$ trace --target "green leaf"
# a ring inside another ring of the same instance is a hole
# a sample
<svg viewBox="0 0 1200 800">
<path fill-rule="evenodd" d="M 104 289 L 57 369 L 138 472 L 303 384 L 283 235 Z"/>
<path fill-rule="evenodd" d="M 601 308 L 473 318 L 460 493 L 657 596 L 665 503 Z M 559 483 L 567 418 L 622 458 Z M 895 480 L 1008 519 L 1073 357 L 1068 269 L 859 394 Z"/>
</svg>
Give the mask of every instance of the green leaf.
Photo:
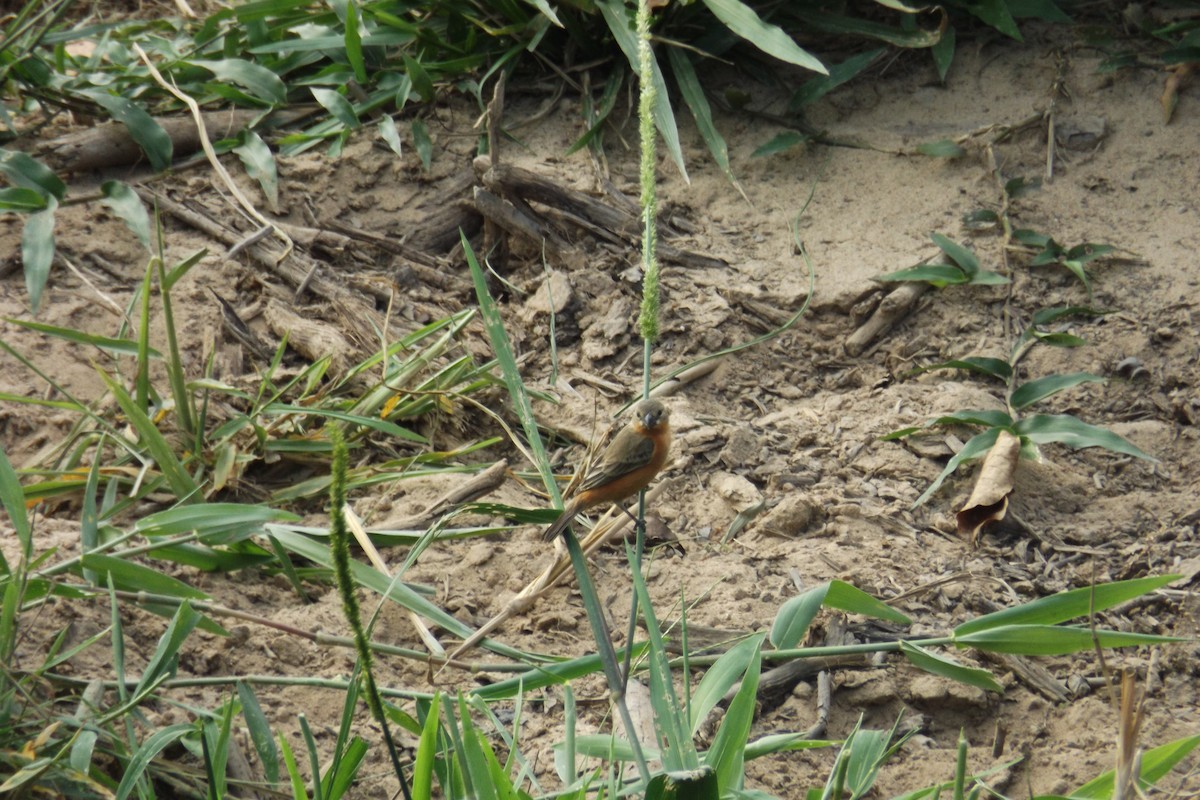
<svg viewBox="0 0 1200 800">
<path fill-rule="evenodd" d="M 403 152 L 402 143 L 394 120 L 389 114 L 385 114 L 380 117 L 378 125 L 380 136 L 397 157 L 403 157 Z"/>
<path fill-rule="evenodd" d="M 967 152 L 962 146 L 949 139 L 943 139 L 938 141 L 922 143 L 916 146 L 917 152 L 926 156 L 952 159 L 962 157 Z"/>
<path fill-rule="evenodd" d="M 726 143 L 714 124 L 710 107 L 689 56 L 681 48 L 669 47 L 667 53 L 682 96 L 692 114 L 702 138 L 720 169 L 734 185 L 738 186 L 730 166 Z"/>
<path fill-rule="evenodd" d="M 976 256 L 969 249 L 939 233 L 933 232 L 930 236 L 932 240 L 946 255 L 955 264 L 969 277 L 975 276 L 979 270 L 979 262 Z"/>
<path fill-rule="evenodd" d="M 788 150 L 811 140 L 810 136 L 794 131 L 786 131 L 776 135 L 753 151 L 751 158 L 763 157 Z"/>
<path fill-rule="evenodd" d="M 987 669 L 968 667 L 946 656 L 940 655 L 905 641 L 899 643 L 901 652 L 915 665 L 931 673 L 968 685 L 1003 694 L 1004 689 Z"/>
<path fill-rule="evenodd" d="M 1018 41 L 1023 41 L 1021 34 L 1007 4 L 1008 0 L 978 0 L 964 6 L 966 10 L 1000 32 Z"/>
<path fill-rule="evenodd" d="M 21 212 L 41 210 L 47 206 L 47 195 L 43 192 L 36 189 L 21 187 L 8 187 L 0 190 L 0 210 Z"/>
<path fill-rule="evenodd" d="M 670 103 L 668 90 L 660 68 L 652 52 L 651 59 L 652 84 L 655 92 L 653 114 L 656 126 L 670 155 L 685 182 L 689 180 L 673 112 Z M 639 64 L 640 60 L 636 34 L 631 24 L 631 20 L 622 0 L 596 0 L 596 4 L 635 74 L 640 74 Z"/>
<path fill-rule="evenodd" d="M 173 154 L 173 145 L 170 138 L 163 128 L 140 106 L 127 98 L 111 94 L 101 88 L 80 92 L 107 110 L 112 118 L 122 123 L 128 130 L 130 135 L 146 154 L 154 170 L 163 171 L 170 167 Z"/>
<path fill-rule="evenodd" d="M 1091 652 L 1097 646 L 1109 648 L 1124 647 L 1137 647 L 1184 640 L 1172 637 L 1104 630 L 1093 630 L 1078 627 L 1031 625 L 1012 625 L 986 629 L 953 638 L 958 646 L 968 646 L 990 652 L 1045 656 L 1066 655 L 1081 652 Z"/>
<path fill-rule="evenodd" d="M 258 182 L 268 200 L 269 205 L 273 208 L 278 205 L 278 179 L 276 161 L 269 147 L 257 133 L 250 129 L 244 129 L 239 136 L 240 144 L 232 149 L 239 156 L 248 176 Z"/>
<path fill-rule="evenodd" d="M 776 649 L 789 649 L 795 647 L 802 639 L 822 605 L 828 589 L 828 583 L 807 590 L 785 602 L 777 613 L 771 629 L 769 641 Z"/>
<path fill-rule="evenodd" d="M 979 232 L 995 229 L 1000 223 L 1000 217 L 996 212 L 990 209 L 978 209 L 963 215 L 962 220 L 963 226 L 972 232 Z"/>
<path fill-rule="evenodd" d="M 952 412 L 938 417 L 926 424 L 926 428 L 935 425 L 949 426 L 965 424 L 992 427 L 1006 427 L 1012 425 L 1012 419 L 1007 413 L 997 410 L 961 410 L 963 411 Z"/>
<path fill-rule="evenodd" d="M 1076 449 L 1092 447 L 1100 447 L 1110 451 L 1150 461 L 1157 460 L 1117 434 L 1104 428 L 1088 424 L 1070 415 L 1037 415 L 1019 420 L 1014 428 L 1015 432 L 1037 444 L 1052 443 L 1060 443 Z"/>
<path fill-rule="evenodd" d="M 1012 392 L 1010 399 L 1013 408 L 1019 410 L 1026 408 L 1031 405 L 1065 390 L 1084 383 L 1104 383 L 1106 379 L 1101 376 L 1085 372 L 1050 375 L 1024 383 Z"/>
<path fill-rule="evenodd" d="M 142 442 L 162 472 L 176 497 L 180 502 L 195 502 L 199 497 L 199 488 L 178 459 L 170 445 L 147 415 L 135 402 L 124 388 L 106 373 L 100 371 L 100 376 L 114 397 Z"/>
<path fill-rule="evenodd" d="M 913 373 L 920 373 L 944 369 L 960 369 L 997 378 L 1005 382 L 1012 376 L 1012 369 L 1008 362 L 1002 359 L 991 357 L 972 357 L 959 358 L 916 369 Z"/>
<path fill-rule="evenodd" d="M 877 276 L 872 279 L 882 282 L 926 282 L 938 288 L 948 285 L 966 284 L 970 279 L 959 267 L 947 264 L 937 264 L 919 266 Z"/>
<path fill-rule="evenodd" d="M 421 64 L 406 53 L 401 53 L 405 66 L 406 74 L 411 82 L 412 88 L 424 102 L 432 102 L 436 96 L 432 81 L 428 73 Z"/>
<path fill-rule="evenodd" d="M 851 613 L 887 620 L 908 626 L 912 622 L 907 616 L 853 585 L 841 580 L 834 580 L 829 583 L 829 588 L 823 603 L 826 607 L 834 608 Z"/>
<path fill-rule="evenodd" d="M 940 81 L 944 84 L 955 53 L 956 39 L 955 27 L 948 24 L 938 42 L 934 44 L 931 51 Z"/>
<path fill-rule="evenodd" d="M 430 797 L 437 745 L 437 739 L 440 726 L 440 703 L 443 696 L 441 690 L 434 693 L 425 719 L 414 758 L 412 778 L 412 796 L 418 798 Z"/>
<path fill-rule="evenodd" d="M 55 252 L 54 225 L 58 202 L 52 195 L 48 200 L 46 208 L 28 216 L 24 226 L 21 249 L 26 285 L 33 312 L 39 311 L 42 294 L 48 279 Z"/>
<path fill-rule="evenodd" d="M 1010 279 L 1002 274 L 987 270 L 980 270 L 967 282 L 971 285 L 1005 285 L 1010 283 Z"/>
<path fill-rule="evenodd" d="M 1140 759 L 1139 788 L 1143 790 L 1155 785 L 1157 781 L 1169 774 L 1182 760 L 1200 745 L 1200 734 L 1175 740 L 1142 753 Z M 1115 781 L 1115 770 L 1108 770 L 1069 794 L 1070 800 L 1108 800 L 1113 796 Z M 1139 790 L 1139 796 L 1145 794 Z"/>
<path fill-rule="evenodd" d="M 796 113 L 856 76 L 868 67 L 886 51 L 881 48 L 860 53 L 829 69 L 828 75 L 809 79 L 795 92 L 789 102 L 788 109 L 789 113 Z"/>
<path fill-rule="evenodd" d="M 138 351 L 138 342 L 126 339 L 119 339 L 84 333 L 75 329 L 64 328 L 34 321 L 11 318 L 3 318 L 6 322 L 72 342 L 93 346 L 110 353 L 130 355 L 136 355 Z M 151 358 L 161 359 L 162 355 L 158 351 L 150 350 L 149 354 Z"/>
<path fill-rule="evenodd" d="M 414 117 L 411 124 L 411 131 L 415 148 L 425 171 L 429 171 L 431 166 L 432 152 L 432 142 L 429 135 L 428 130 L 423 120 Z"/>
<path fill-rule="evenodd" d="M 916 508 L 928 500 L 951 474 L 962 464 L 970 460 L 983 456 L 994 444 L 1002 427 L 993 427 L 971 438 L 958 453 L 951 458 L 943 470 L 925 491 L 916 499 L 911 508 Z"/>
<path fill-rule="evenodd" d="M 264 66 L 244 59 L 232 58 L 217 60 L 195 60 L 185 63 L 199 67 L 212 72 L 219 80 L 243 87 L 253 97 L 272 105 L 283 105 L 287 99 L 287 88 L 285 82 L 276 73 Z"/>
<path fill-rule="evenodd" d="M 97 573 L 102 586 L 106 576 L 112 576 L 113 584 L 119 589 L 136 592 L 145 592 L 173 597 L 197 599 L 207 599 L 208 595 L 178 579 L 137 563 L 111 556 L 96 554 L 84 554 L 81 558 L 81 566 Z"/>
<path fill-rule="evenodd" d="M 6 453 L 0 447 L 0 501 L 6 512 L 24 557 L 27 560 L 33 556 L 32 531 L 25 504 L 25 496 L 18 476 L 7 457 Z M 2 552 L 0 552 L 0 568 L 6 576 L 11 575 L 11 568 Z M 6 640 L 0 639 L 0 648 Z"/>
<path fill-rule="evenodd" d="M 193 725 L 189 723 L 178 723 L 167 727 L 158 729 L 148 736 L 123 766 L 123 774 L 115 794 L 116 800 L 126 800 L 135 792 L 139 780 L 150 765 L 163 750 L 180 740 L 193 730 Z"/>
<path fill-rule="evenodd" d="M 720 656 L 707 671 L 693 692 L 688 707 L 688 714 L 692 735 L 696 734 L 710 712 L 725 695 L 743 676 L 752 662 L 760 645 L 760 639 L 752 637 L 739 642 Z"/>
<path fill-rule="evenodd" d="M 704 764 L 716 772 L 718 786 L 725 790 L 740 786 L 744 772 L 744 752 L 754 718 L 756 706 L 756 695 L 760 678 L 762 634 L 748 640 L 754 644 L 753 654 L 742 681 L 722 720 L 704 760 Z"/>
<path fill-rule="evenodd" d="M 131 529 L 146 537 L 172 536 L 195 531 L 208 543 L 228 543 L 261 532 L 265 524 L 272 522 L 298 522 L 301 518 L 289 512 L 264 506 L 233 503 L 198 503 L 160 511 L 140 518 Z"/>
<path fill-rule="evenodd" d="M 360 125 L 358 117 L 351 103 L 337 91 L 321 87 L 312 86 L 310 90 L 316 100 L 336 119 L 347 129 L 356 129 Z"/>
<path fill-rule="evenodd" d="M 54 197 L 58 201 L 64 200 L 67 189 L 66 184 L 50 169 L 24 152 L 0 148 L 0 171 L 16 186 Z"/>
<path fill-rule="evenodd" d="M 352 0 L 347 1 L 344 22 L 344 42 L 347 59 L 354 71 L 355 77 L 360 86 L 366 86 L 369 80 L 364 59 L 362 40 L 360 30 L 362 24 L 357 4 Z"/>
<path fill-rule="evenodd" d="M 956 637 L 996 627 L 1033 624 L 1040 625 L 1053 625 L 1105 610 L 1119 604 L 1154 591 L 1178 579 L 1179 575 L 1166 575 L 1126 580 L 1075 589 L 1040 598 L 1025 604 L 984 615 L 959 625 L 953 632 Z"/>
<path fill-rule="evenodd" d="M 125 223 L 143 245 L 147 252 L 153 253 L 152 240 L 152 227 L 149 215 L 141 199 L 131 187 L 122 181 L 111 180 L 103 183 L 101 187 L 104 196 L 103 205 L 111 209 L 117 217 Z"/>
<path fill-rule="evenodd" d="M 1063 11 L 1051 0 L 1006 0 L 1008 9 L 1014 18 L 1038 18 L 1046 21 L 1069 24 L 1073 22 L 1072 18 Z"/>
<path fill-rule="evenodd" d="M 777 59 L 823 74 L 829 74 L 819 60 L 797 45 L 794 39 L 777 26 L 763 21 L 753 9 L 738 0 L 702 0 L 708 8 L 727 28 L 749 43 Z"/>
</svg>

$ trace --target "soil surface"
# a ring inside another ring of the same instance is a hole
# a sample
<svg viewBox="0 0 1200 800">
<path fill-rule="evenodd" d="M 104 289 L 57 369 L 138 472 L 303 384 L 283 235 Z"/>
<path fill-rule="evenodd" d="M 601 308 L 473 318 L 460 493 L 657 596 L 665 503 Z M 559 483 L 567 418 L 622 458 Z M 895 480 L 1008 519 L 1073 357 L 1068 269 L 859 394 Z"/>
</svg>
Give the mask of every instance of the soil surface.
<svg viewBox="0 0 1200 800">
<path fill-rule="evenodd" d="M 1099 56 L 1047 31 L 1021 45 L 964 44 L 944 86 L 924 53 L 898 56 L 880 77 L 853 82 L 812 106 L 809 121 L 826 139 L 763 158 L 751 154 L 784 128 L 753 111 L 779 111 L 787 101 L 731 72 L 712 81 L 751 92 L 748 110 L 717 114 L 745 200 L 716 168 L 695 129 L 679 114 L 690 183 L 663 156 L 658 173 L 666 242 L 698 257 L 663 260 L 663 334 L 652 358 L 657 375 L 779 328 L 810 294 L 801 241 L 816 270 L 809 311 L 788 331 L 729 357 L 667 396 L 677 443 L 650 505 L 654 549 L 647 576 L 661 619 L 675 619 L 685 597 L 690 625 L 729 637 L 769 628 L 780 606 L 800 590 L 838 578 L 890 602 L 914 621 L 907 629 L 823 611 L 807 642 L 821 644 L 943 635 L 968 618 L 1089 583 L 1179 572 L 1170 588 L 1096 617 L 1099 627 L 1185 637 L 1179 644 L 1107 652 L 1106 669 L 1133 668 L 1148 691 L 1141 742 L 1147 748 L 1200 731 L 1198 622 L 1200 354 L 1195 337 L 1200 253 L 1200 101 L 1186 91 L 1169 125 L 1158 104 L 1164 76 L 1148 71 L 1099 74 Z M 1095 655 L 1033 659 L 1030 666 L 964 649 L 954 657 L 991 670 L 1007 688 L 1001 696 L 931 676 L 894 654 L 833 668 L 825 738 L 843 738 L 862 716 L 865 727 L 919 730 L 882 772 L 876 796 L 890 796 L 951 779 L 960 729 L 976 771 L 1004 764 L 987 783 L 1010 796 L 1068 792 L 1114 765 L 1118 722 Z M 436 266 L 356 245 L 340 254 L 312 246 L 325 280 L 344 287 L 388 324 L 389 340 L 476 303 L 454 229 L 430 221 L 472 200 L 477 108 L 449 102 L 428 113 L 434 156 L 427 172 L 410 146 L 400 158 L 367 134 L 351 139 L 338 159 L 313 151 L 281 161 L 276 211 L 245 176 L 235 178 L 265 213 L 299 226 L 361 230 L 410 245 Z M 512 235 L 494 287 L 527 384 L 563 400 L 534 403 L 540 421 L 560 435 L 562 472 L 580 462 L 587 439 L 640 390 L 639 271 L 630 248 L 563 225 L 565 243 L 544 258 L 540 244 Z M 1004 408 L 1001 384 L 954 370 L 912 374 L 917 367 L 976 354 L 1004 358 L 1038 309 L 1087 304 L 1111 313 L 1063 320 L 1060 328 L 1088 340 L 1082 348 L 1035 347 L 1019 365 L 1023 379 L 1086 370 L 1109 380 L 1077 386 L 1036 407 L 1110 428 L 1158 460 L 1046 445 L 1041 463 L 1021 462 L 1008 518 L 971 541 L 954 524 L 978 467 L 960 469 L 925 505 L 911 507 L 971 431 L 938 429 L 917 443 L 881 441 L 882 435 L 956 410 Z M 354 347 L 372 347 L 361 322 L 310 290 L 293 302 L 295 286 L 168 213 L 163 215 L 169 261 L 206 247 L 209 253 L 173 290 L 178 325 L 192 378 L 216 352 L 216 378 L 251 388 L 266 363 L 224 330 L 218 291 L 272 350 L 290 325 L 278 309 L 330 324 Z M 59 255 L 37 321 L 112 336 L 143 275 L 145 255 L 127 228 L 98 202 L 63 207 L 56 227 Z M 546 90 L 509 83 L 502 160 L 620 208 L 609 186 L 636 199 L 635 127 L 608 130 L 606 159 L 565 151 L 584 129 L 573 97 L 545 109 Z M 404 576 L 434 590 L 433 600 L 473 627 L 486 623 L 560 555 L 529 525 L 499 535 L 433 542 Z M 197 631 L 185 645 L 178 676 L 283 675 L 333 678 L 351 673 L 353 652 L 229 619 L 230 638 Z M 931 290 L 897 325 L 852 357 L 844 345 L 885 291 L 872 277 L 936 257 L 931 231 L 969 244 L 985 268 L 1011 275 L 1012 284 Z M 312 632 L 347 633 L 335 591 L 320 581 L 305 584 L 314 602 L 302 603 L 283 578 L 249 570 L 225 575 L 157 561 L 155 567 L 208 593 L 213 601 Z M 569 657 L 595 649 L 570 576 L 503 621 L 491 636 L 515 648 Z M 479 471 L 506 457 L 514 471 L 486 500 L 540 508 L 529 467 L 494 420 L 463 403 L 419 423 L 437 452 L 499 435 L 501 443 L 459 459 Z M 1031 252 L 1006 247 L 1000 228 L 968 232 L 963 215 L 1000 207 L 1006 180 L 1042 181 L 1006 209 L 1016 227 L 1034 229 L 1069 247 L 1089 241 L 1117 246 L 1113 257 L 1088 264 L 1095 296 L 1063 266 L 1030 267 Z M 2 323 L 0 336 L 78 399 L 111 407 L 95 367 L 97 351 Z M 323 747 L 335 738 L 343 696 L 326 688 L 257 686 L 267 718 L 302 753 L 297 714 L 304 713 Z M 355 492 L 350 500 L 367 525 L 386 528 L 472 478 L 471 471 L 398 480 Z M 77 420 L 65 412 L 9 403 L 0 407 L 0 442 L 16 466 L 39 467 Z M 108 625 L 108 604 L 56 601 L 26 614 L 20 664 L 37 664 L 50 636 L 66 625 L 75 644 Z M 519 740 L 543 791 L 557 787 L 552 746 L 563 740 L 561 688 L 527 696 Z M 749 762 L 747 786 L 792 799 L 825 782 L 836 751 L 818 748 Z M 206 164 L 153 182 L 154 190 L 250 233 Z M 818 681 L 808 678 L 764 699 L 752 736 L 809 729 L 818 721 Z M 505 678 L 383 656 L 378 663 L 383 685 L 423 692 Z M 593 574 L 616 631 L 625 630 L 631 592 L 623 548 L 601 547 L 592 556 Z M 79 503 L 49 504 L 36 521 L 37 548 L 57 561 L 79 554 Z M 320 474 L 325 464 L 286 460 L 248 475 L 216 499 L 260 502 L 267 491 Z M 230 695 L 227 685 L 173 690 L 145 711 L 157 723 L 189 720 L 192 707 L 215 708 Z M 151 654 L 165 620 L 131 605 L 122 611 L 133 675 Z M 355 797 L 381 797 L 396 790 L 377 729 L 363 721 L 359 731 L 372 745 Z M 595 678 L 576 683 L 583 732 L 610 729 L 604 686 Z M 6 353 L 0 356 L 0 384 L 17 395 L 56 396 L 35 373 Z M 385 604 L 374 638 L 403 647 L 423 648 L 404 610 Z M 0 316 L 32 319 L 19 267 L 0 281 Z M 77 678 L 112 677 L 105 639 L 61 668 Z M 1161 783 L 1178 797 L 1200 794 L 1196 757 Z M 475 320 L 448 354 L 489 358 L 488 338 Z M 917 144 L 968 136 L 961 159 L 917 155 Z M 131 168 L 72 178 L 72 197 L 107 178 L 145 179 Z M 0 250 L 15 265 L 21 224 L 0 220 Z M 476 397 L 518 427 L 499 387 Z M 310 525 L 327 525 L 321 501 L 297 506 Z M 284 361 L 293 373 L 314 355 L 294 346 Z M 1047 178 L 1047 114 L 1054 120 L 1053 178 Z M 558 311 L 552 351 L 545 281 Z M 382 551 L 392 570 L 404 563 L 406 548 Z M 496 658 L 478 649 L 462 657 L 476 663 Z"/>
</svg>

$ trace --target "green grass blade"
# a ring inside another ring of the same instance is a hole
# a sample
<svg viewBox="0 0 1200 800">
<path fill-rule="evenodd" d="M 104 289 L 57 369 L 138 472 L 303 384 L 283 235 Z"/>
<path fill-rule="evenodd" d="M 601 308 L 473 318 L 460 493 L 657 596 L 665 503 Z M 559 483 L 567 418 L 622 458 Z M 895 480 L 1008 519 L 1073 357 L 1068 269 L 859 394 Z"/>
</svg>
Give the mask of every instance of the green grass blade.
<svg viewBox="0 0 1200 800">
<path fill-rule="evenodd" d="M 127 183 L 115 180 L 103 182 L 101 189 L 104 199 L 101 203 L 111 209 L 118 218 L 122 220 L 136 236 L 148 253 L 152 253 L 151 234 L 152 227 L 149 215 L 141 199 Z"/>
<path fill-rule="evenodd" d="M 956 471 L 960 465 L 972 459 L 983 456 L 994 444 L 1002 428 L 996 427 L 980 433 L 973 437 L 964 445 L 962 449 L 949 460 L 946 466 L 925 491 L 917 499 L 913 504 L 912 509 L 918 507 L 927 501 L 940 487 L 945 480 Z"/>
<path fill-rule="evenodd" d="M 20 545 L 23 559 L 27 563 L 32 557 L 32 530 L 26 509 L 24 492 L 19 479 L 4 450 L 0 447 L 0 500 L 11 522 Z M 0 567 L 6 576 L 12 574 L 10 565 L 0 552 Z"/>
<path fill-rule="evenodd" d="M 933 674 L 962 683 L 998 693 L 1003 693 L 1004 689 L 987 669 L 967 667 L 946 656 L 935 653 L 907 642 L 900 641 L 900 650 L 913 664 Z"/>
<path fill-rule="evenodd" d="M 710 712 L 716 705 L 747 671 L 761 645 L 753 638 L 748 638 L 735 645 L 726 652 L 708 669 L 693 693 L 688 709 L 691 732 L 694 736 Z"/>
<path fill-rule="evenodd" d="M 464 233 L 461 238 L 474 285 L 482 319 L 494 352 L 500 365 L 503 379 L 523 428 L 538 471 L 555 507 L 562 507 L 561 496 L 533 414 L 528 391 L 522 380 L 512 347 L 496 304 L 487 286 L 486 277 Z"/>
<path fill-rule="evenodd" d="M 1186 640 L 1173 637 L 1105 630 L 1093 630 L 1077 627 L 1042 625 L 1011 625 L 984 629 L 961 636 L 955 634 L 954 641 L 958 646 L 969 646 L 991 652 L 1049 656 L 1091 651 L 1097 646 L 1109 648 L 1152 645 Z"/>
<path fill-rule="evenodd" d="M 1107 380 L 1101 376 L 1085 372 L 1049 375 L 1029 381 L 1016 388 L 1010 396 L 1010 402 L 1014 409 L 1020 410 L 1065 390 L 1084 383 L 1103 383 Z"/>
<path fill-rule="evenodd" d="M 146 537 L 170 536 L 195 531 L 208 543 L 238 540 L 261 532 L 265 524 L 272 522 L 298 522 L 301 518 L 293 513 L 264 506 L 235 503 L 199 503 L 186 506 L 180 506 L 151 514 L 140 519 L 133 525 L 133 530 Z"/>
<path fill-rule="evenodd" d="M 954 635 L 958 637 L 996 627 L 1016 625 L 1053 625 L 1105 610 L 1119 604 L 1154 591 L 1178 579 L 1180 575 L 1165 575 L 1133 579 L 1080 588 L 1037 599 L 1019 606 L 991 613 L 969 621 L 955 628 Z"/>
<path fill-rule="evenodd" d="M 232 149 L 240 159 L 247 175 L 258 183 L 267 199 L 269 207 L 273 208 L 278 205 L 278 173 L 275 159 L 269 147 L 257 133 L 247 128 L 239 136 L 240 144 Z"/>
<path fill-rule="evenodd" d="M 702 138 L 718 166 L 735 188 L 745 197 L 745 193 L 733 173 L 730 165 L 727 144 L 717 129 L 713 119 L 711 109 L 689 55 L 677 47 L 668 47 L 667 51 L 668 59 L 680 90 L 681 95 L 692 114 Z"/>
<path fill-rule="evenodd" d="M 137 788 L 137 783 L 154 760 L 163 750 L 177 742 L 193 730 L 193 725 L 186 723 L 179 723 L 154 731 L 142 744 L 124 766 L 124 773 L 114 795 L 117 800 L 127 800 Z"/>
<path fill-rule="evenodd" d="M 723 796 L 741 790 L 744 778 L 744 754 L 756 708 L 756 696 L 760 676 L 762 635 L 758 634 L 747 641 L 753 643 L 753 651 L 740 686 L 729 706 L 705 758 L 705 764 L 716 772 L 717 784 Z"/>
<path fill-rule="evenodd" d="M 190 503 L 200 500 L 199 488 L 177 458 L 170 445 L 144 411 L 135 403 L 122 386 L 107 374 L 101 371 L 100 375 L 118 403 L 169 484 L 175 496 L 181 502 Z"/>
<path fill-rule="evenodd" d="M 279 767 L 279 753 L 276 747 L 270 726 L 264 714 L 251 685 L 239 680 L 236 686 L 238 695 L 251 740 L 259 757 L 265 779 L 272 785 L 277 784 L 280 776 Z"/>
<path fill-rule="evenodd" d="M 1176 740 L 1149 750 L 1140 755 L 1139 789 L 1145 790 L 1153 786 L 1194 750 L 1200 745 L 1200 734 Z M 1110 770 L 1081 786 L 1068 796 L 1073 800 L 1107 800 L 1113 796 L 1115 771 Z"/>
<path fill-rule="evenodd" d="M 93 346 L 110 353 L 130 355 L 136 355 L 138 351 L 138 343 L 127 339 L 113 338 L 90 334 L 75 330 L 33 321 L 10 318 L 4 318 L 5 322 L 75 343 Z M 152 349 L 147 352 L 151 358 L 162 359 L 162 354 Z"/>
<path fill-rule="evenodd" d="M 45 208 L 29 215 L 26 219 L 22 235 L 21 252 L 26 284 L 33 312 L 38 313 L 43 291 L 48 280 L 55 251 L 54 226 L 58 202 L 54 197 L 50 197 Z"/>
<path fill-rule="evenodd" d="M 412 781 L 412 796 L 418 800 L 431 797 L 433 770 L 437 755 L 438 734 L 440 723 L 440 706 L 442 695 L 440 691 L 435 693 L 426 716 L 415 754 Z"/>
<path fill-rule="evenodd" d="M 1052 443 L 1060 443 L 1076 449 L 1092 447 L 1096 447 L 1150 461 L 1158 460 L 1117 434 L 1104 428 L 1086 423 L 1070 415 L 1036 415 L 1019 420 L 1015 427 L 1015 432 L 1037 444 Z"/>
<path fill-rule="evenodd" d="M 703 0 L 704 4 L 720 21 L 734 33 L 763 52 L 785 62 L 822 74 L 829 74 L 821 62 L 798 45 L 790 36 L 777 26 L 763 21 L 753 9 L 738 0 Z"/>
<path fill-rule="evenodd" d="M 839 64 L 829 68 L 827 75 L 816 77 L 805 82 L 793 95 L 789 102 L 788 109 L 789 113 L 798 113 L 809 105 L 858 75 L 887 51 L 883 47 L 856 55 Z"/>
<path fill-rule="evenodd" d="M 979 270 L 980 264 L 974 253 L 964 246 L 937 232 L 932 232 L 931 237 L 932 241 L 969 277 L 973 277 Z"/>
</svg>

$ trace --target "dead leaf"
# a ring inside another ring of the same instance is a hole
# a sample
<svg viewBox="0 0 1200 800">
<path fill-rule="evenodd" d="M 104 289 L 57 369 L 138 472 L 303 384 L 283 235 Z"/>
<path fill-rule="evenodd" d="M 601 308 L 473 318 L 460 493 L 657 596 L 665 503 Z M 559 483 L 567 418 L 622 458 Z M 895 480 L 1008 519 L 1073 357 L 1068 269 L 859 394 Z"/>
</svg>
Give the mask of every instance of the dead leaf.
<svg viewBox="0 0 1200 800">
<path fill-rule="evenodd" d="M 981 531 L 987 524 L 1000 521 L 1006 516 L 1008 501 L 1013 489 L 1013 481 L 1020 454 L 1020 439 L 1008 431 L 1002 430 L 994 444 L 984 459 L 974 488 L 968 500 L 956 515 L 958 531 L 960 535 L 970 532 L 972 545 L 976 544 Z"/>
<path fill-rule="evenodd" d="M 1185 62 L 1178 65 L 1169 71 L 1160 100 L 1164 113 L 1164 124 L 1169 124 L 1178 103 L 1178 92 L 1186 83 L 1188 79 L 1197 67 L 1197 62 Z"/>
</svg>

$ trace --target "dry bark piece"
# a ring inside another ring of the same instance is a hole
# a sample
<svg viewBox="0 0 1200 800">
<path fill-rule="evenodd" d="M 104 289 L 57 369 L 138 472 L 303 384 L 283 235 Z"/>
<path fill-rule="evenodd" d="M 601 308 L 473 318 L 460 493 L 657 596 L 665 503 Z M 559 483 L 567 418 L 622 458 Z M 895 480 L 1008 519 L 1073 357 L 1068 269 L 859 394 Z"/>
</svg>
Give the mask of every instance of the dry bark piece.
<svg viewBox="0 0 1200 800">
<path fill-rule="evenodd" d="M 289 345 L 308 360 L 314 362 L 330 356 L 329 376 L 337 378 L 344 374 L 349 365 L 346 355 L 353 349 L 339 330 L 330 324 L 297 314 L 277 301 L 268 301 L 264 314 L 267 324 L 277 336 L 286 337 Z"/>
<path fill-rule="evenodd" d="M 970 497 L 956 515 L 959 535 L 970 533 L 972 544 L 976 544 L 983 529 L 987 525 L 1004 519 L 1013 489 L 1013 482 L 1020 455 L 1020 439 L 1006 430 L 1001 430 L 996 441 L 983 460 L 979 475 Z"/>
<path fill-rule="evenodd" d="M 855 356 L 861 355 L 876 338 L 889 330 L 911 312 L 922 295 L 930 288 L 929 284 L 922 282 L 906 282 L 886 295 L 870 318 L 846 339 L 845 348 L 848 355 Z"/>
<path fill-rule="evenodd" d="M 110 122 L 68 134 L 38 145 L 35 149 L 36 155 L 53 169 L 64 172 L 78 172 L 137 163 L 145 158 L 142 148 L 134 141 L 125 124 Z M 192 154 L 200 149 L 200 137 L 193 119 L 189 116 L 156 117 L 155 120 L 171 140 L 175 159 Z M 211 137 L 220 138 L 231 136 L 252 123 L 263 114 L 258 109 L 202 113 L 205 126 Z M 309 111 L 274 113 L 269 120 L 276 125 L 287 125 L 307 115 Z"/>
</svg>

